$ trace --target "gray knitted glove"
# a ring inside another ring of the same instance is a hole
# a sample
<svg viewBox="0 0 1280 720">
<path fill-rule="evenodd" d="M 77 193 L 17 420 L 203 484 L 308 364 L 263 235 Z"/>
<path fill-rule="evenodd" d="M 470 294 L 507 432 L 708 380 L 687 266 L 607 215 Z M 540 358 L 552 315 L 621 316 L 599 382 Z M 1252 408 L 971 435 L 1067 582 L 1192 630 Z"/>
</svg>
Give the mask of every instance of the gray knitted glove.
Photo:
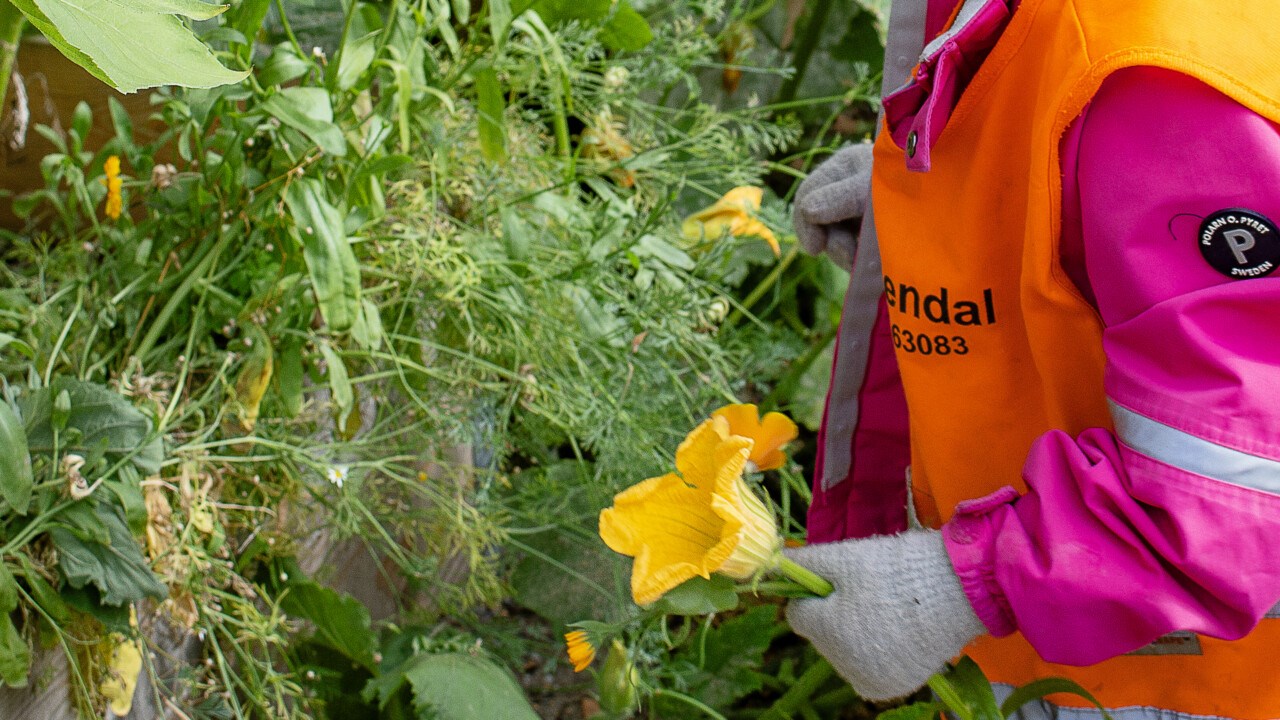
<svg viewBox="0 0 1280 720">
<path fill-rule="evenodd" d="M 897 535 L 814 545 L 785 551 L 786 556 L 830 581 L 836 590 L 827 598 L 794 600 L 787 607 L 787 619 L 796 633 L 810 640 L 860 696 L 875 702 L 903 697 L 922 687 L 930 676 L 987 629 L 973 611 L 947 556 L 940 533 L 934 530 L 916 530 Z"/>
<path fill-rule="evenodd" d="M 825 252 L 839 265 L 847 270 L 851 269 L 858 231 L 858 224 L 868 205 L 870 195 L 872 156 L 872 144 L 860 143 L 842 148 L 815 169 L 801 184 L 797 191 L 793 211 L 793 220 L 798 239 L 805 252 L 815 255 Z"/>
</svg>

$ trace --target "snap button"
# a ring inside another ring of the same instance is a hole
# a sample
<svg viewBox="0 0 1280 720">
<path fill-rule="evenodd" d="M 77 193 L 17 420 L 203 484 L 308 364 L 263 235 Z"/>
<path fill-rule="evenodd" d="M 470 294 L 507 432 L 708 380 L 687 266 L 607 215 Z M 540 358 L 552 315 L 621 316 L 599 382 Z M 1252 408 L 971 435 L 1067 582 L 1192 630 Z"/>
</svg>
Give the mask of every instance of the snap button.
<svg viewBox="0 0 1280 720">
<path fill-rule="evenodd" d="M 918 141 L 918 132 L 913 130 L 908 134 L 905 151 L 908 158 L 914 158 L 916 152 Z"/>
</svg>

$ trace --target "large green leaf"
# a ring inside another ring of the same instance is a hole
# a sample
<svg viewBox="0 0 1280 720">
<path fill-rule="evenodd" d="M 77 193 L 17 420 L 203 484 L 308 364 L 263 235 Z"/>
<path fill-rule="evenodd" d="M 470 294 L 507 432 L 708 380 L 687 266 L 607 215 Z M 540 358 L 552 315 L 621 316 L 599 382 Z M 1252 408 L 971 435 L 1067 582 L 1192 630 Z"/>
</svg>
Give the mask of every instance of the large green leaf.
<svg viewBox="0 0 1280 720">
<path fill-rule="evenodd" d="M 29 505 L 33 484 L 33 478 L 28 447 L 28 439 L 21 421 L 13 410 L 7 403 L 0 401 L 0 496 L 7 505 L 19 514 L 26 514 Z"/>
<path fill-rule="evenodd" d="M 141 554 L 141 549 L 128 530 L 120 510 L 100 503 L 96 509 L 98 518 L 109 534 L 110 544 L 83 541 L 69 530 L 56 527 L 50 530 L 50 537 L 58 553 L 59 567 L 67 581 L 73 588 L 81 588 L 91 583 L 98 589 L 102 603 L 116 606 L 137 601 L 149 596 L 160 599 L 167 595 L 167 590 L 152 572 Z"/>
<path fill-rule="evenodd" d="M 323 184 L 316 179 L 302 178 L 292 183 L 286 191 L 285 200 L 296 223 L 304 251 L 304 257 L 322 315 L 327 325 L 334 331 L 350 330 L 361 310 L 360 295 L 360 269 L 345 233 L 340 212 L 326 199 Z"/>
<path fill-rule="evenodd" d="M 31 662 L 30 649 L 14 625 L 8 613 L 2 613 L 0 617 L 0 680 L 10 687 L 19 688 L 26 686 Z"/>
<path fill-rule="evenodd" d="M 537 716 L 514 678 L 504 669 L 487 660 L 465 654 L 421 655 L 409 663 L 404 672 L 413 690 L 415 706 L 419 713 L 441 720 L 538 720 Z"/>
<path fill-rule="evenodd" d="M 527 538 L 523 557 L 516 566 L 511 577 L 511 585 L 516 602 L 558 625 L 565 625 L 586 618 L 619 620 L 629 603 L 615 592 L 616 580 L 624 571 L 622 558 L 603 547 L 601 543 L 584 541 L 579 536 L 559 531 L 549 531 Z"/>
<path fill-rule="evenodd" d="M 713 708 L 726 709 L 738 699 L 760 689 L 766 677 L 758 671 L 764 665 L 764 655 L 775 637 L 785 630 L 778 620 L 778 607 L 773 605 L 761 605 L 711 628 L 704 637 L 695 642 L 690 642 L 678 655 L 679 659 L 697 668 L 685 676 L 689 686 L 689 694 Z"/>
<path fill-rule="evenodd" d="M 344 156 L 347 150 L 346 140 L 340 128 L 333 123 L 333 113 L 331 101 L 327 92 L 321 88 L 301 87 L 288 87 L 271 96 L 261 104 L 262 109 L 285 124 L 301 132 L 314 142 L 326 153 L 336 156 Z"/>
<path fill-rule="evenodd" d="M 619 2 L 615 12 L 604 25 L 599 37 L 602 43 L 610 49 L 628 51 L 637 51 L 649 44 L 653 38 L 652 31 L 647 21 L 625 1 Z"/>
<path fill-rule="evenodd" d="M 315 626 L 315 640 L 337 651 L 371 671 L 375 669 L 374 655 L 376 643 L 371 627 L 371 620 L 367 608 L 354 598 L 309 581 L 304 581 L 290 585 L 281 603 L 282 608 L 291 615 L 308 620 Z"/>
<path fill-rule="evenodd" d="M 67 57 L 122 92 L 133 92 L 141 88 L 168 85 L 204 88 L 239 82 L 248 74 L 224 68 L 177 16 L 201 20 L 216 16 L 227 7 L 191 0 L 15 0 L 14 5 Z"/>
<path fill-rule="evenodd" d="M 52 418 L 55 398 L 64 390 L 70 395 L 71 407 L 66 429 L 60 435 L 59 452 L 76 452 L 87 457 L 94 452 L 103 452 L 112 460 L 127 456 L 144 476 L 158 473 L 163 457 L 163 446 L 159 437 L 153 437 L 153 423 L 123 397 L 100 385 L 69 378 L 58 378 L 48 387 L 33 392 L 21 402 L 29 448 L 32 453 L 52 453 L 54 448 Z M 67 439 L 77 437 L 72 444 Z"/>
<path fill-rule="evenodd" d="M 739 600 L 734 580 L 719 574 L 713 574 L 710 578 L 694 577 L 665 593 L 655 606 L 657 610 L 665 614 L 684 615 L 704 615 L 731 610 L 737 607 Z"/>
</svg>

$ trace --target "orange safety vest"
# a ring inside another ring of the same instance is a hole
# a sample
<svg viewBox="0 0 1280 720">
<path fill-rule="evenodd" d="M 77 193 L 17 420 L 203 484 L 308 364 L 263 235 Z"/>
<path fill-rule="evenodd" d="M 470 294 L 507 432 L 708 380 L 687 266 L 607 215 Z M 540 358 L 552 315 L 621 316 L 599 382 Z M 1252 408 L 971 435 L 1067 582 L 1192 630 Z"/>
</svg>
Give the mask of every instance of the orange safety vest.
<svg viewBox="0 0 1280 720">
<path fill-rule="evenodd" d="M 894 335 L 912 338 L 896 351 L 910 413 L 913 495 L 921 521 L 936 527 L 950 518 L 957 503 L 988 494 L 1006 484 L 1021 486 L 1020 470 L 1034 439 L 1052 428 L 1075 434 L 1091 427 L 1112 427 L 1103 389 L 1102 323 L 1094 310 L 1065 275 L 1059 263 L 1061 181 L 1058 142 L 1110 73 L 1129 66 L 1158 66 L 1196 77 L 1266 118 L 1280 123 L 1280 72 L 1276 58 L 1280 8 L 1278 0 L 1023 0 L 994 49 L 964 92 L 932 150 L 932 169 L 925 174 L 907 171 L 904 152 L 884 130 L 875 147 L 873 199 Z M 1200 637 L 1202 655 L 1126 655 L 1082 669 L 1044 662 L 1019 634 L 979 640 L 967 650 L 995 682 L 1019 685 L 1051 675 L 1074 678 L 1108 707 L 1145 706 L 1195 714 L 1255 720 L 1280 717 L 1280 683 L 1266 680 L 1280 646 L 1280 620 L 1265 620 L 1249 636 L 1233 642 Z M 1087 707 L 1078 697 L 1053 696 L 1060 705 Z"/>
</svg>

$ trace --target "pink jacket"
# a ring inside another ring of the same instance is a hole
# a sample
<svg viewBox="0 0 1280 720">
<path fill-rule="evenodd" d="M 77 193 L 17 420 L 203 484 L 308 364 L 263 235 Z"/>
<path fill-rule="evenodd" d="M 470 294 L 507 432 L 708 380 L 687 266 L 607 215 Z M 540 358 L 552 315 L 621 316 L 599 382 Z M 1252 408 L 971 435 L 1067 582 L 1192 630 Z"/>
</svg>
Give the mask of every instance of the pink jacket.
<svg viewBox="0 0 1280 720">
<path fill-rule="evenodd" d="M 1165 248 L 1172 243 L 1195 243 L 1202 218 L 1222 209 L 1247 208 L 1271 220 L 1280 218 L 1280 129 L 1198 81 L 1163 69 L 1135 68 L 1115 73 L 1062 140 L 1064 184 L 1063 267 L 1097 309 L 1105 325 L 1106 387 L 1117 430 L 1092 429 L 1073 439 L 1060 431 L 1046 433 L 1031 448 L 1023 474 L 1030 491 L 1020 496 L 1010 488 L 963 505 L 943 530 L 948 552 L 976 613 L 996 636 L 1020 631 L 1047 661 L 1088 665 L 1138 648 L 1173 630 L 1189 630 L 1224 639 L 1245 635 L 1280 598 L 1280 323 L 1280 275 L 1232 280 L 1206 262 L 1171 262 Z M 894 514 L 905 456 L 905 414 L 890 345 L 874 331 L 865 377 L 858 391 L 859 422 L 850 435 L 853 457 L 846 484 L 819 482 L 810 521 L 811 538 L 820 541 L 903 529 Z M 1004 25 L 975 23 L 972 32 L 955 37 L 959 51 L 979 55 Z M 918 111 L 944 120 L 958 92 L 939 92 Z M 888 98 L 889 129 L 913 122 L 915 113 L 897 116 Z"/>
</svg>

